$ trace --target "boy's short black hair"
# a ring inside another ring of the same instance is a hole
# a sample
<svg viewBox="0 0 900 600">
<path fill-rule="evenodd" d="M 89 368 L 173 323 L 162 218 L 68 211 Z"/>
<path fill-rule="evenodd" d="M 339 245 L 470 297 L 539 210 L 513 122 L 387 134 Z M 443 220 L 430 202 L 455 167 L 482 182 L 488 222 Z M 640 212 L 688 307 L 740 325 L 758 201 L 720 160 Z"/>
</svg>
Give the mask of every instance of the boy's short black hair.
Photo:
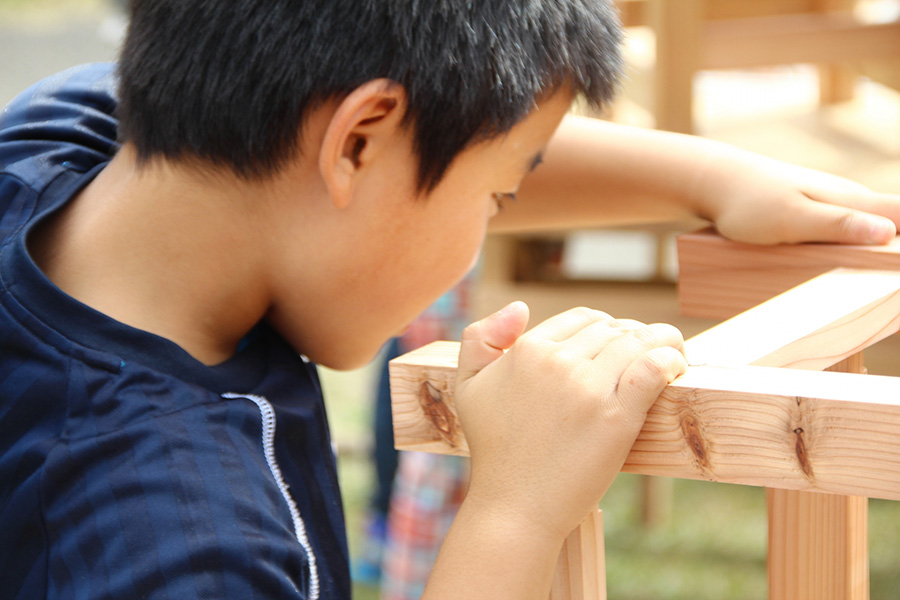
<svg viewBox="0 0 900 600">
<path fill-rule="evenodd" d="M 250 179 L 272 175 L 298 152 L 298 133 L 310 109 L 329 99 L 342 97 L 367 81 L 384 77 L 402 84 L 408 96 L 406 123 L 413 127 L 415 150 L 419 159 L 419 188 L 431 190 L 440 180 L 455 156 L 470 143 L 506 132 L 533 109 L 536 102 L 567 83 L 596 107 L 611 99 L 621 66 L 619 21 L 610 0 L 131 0 L 131 20 L 119 63 L 121 139 L 134 142 L 141 162 L 160 156 L 172 159 L 200 158 Z"/>
</svg>

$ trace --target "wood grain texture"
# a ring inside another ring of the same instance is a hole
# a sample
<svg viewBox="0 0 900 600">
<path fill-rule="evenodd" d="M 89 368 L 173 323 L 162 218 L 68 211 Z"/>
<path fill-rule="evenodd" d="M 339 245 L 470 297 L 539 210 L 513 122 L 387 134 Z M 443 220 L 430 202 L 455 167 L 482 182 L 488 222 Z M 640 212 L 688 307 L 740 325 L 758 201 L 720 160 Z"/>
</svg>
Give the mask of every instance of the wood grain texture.
<svg viewBox="0 0 900 600">
<path fill-rule="evenodd" d="M 861 497 L 770 489 L 766 491 L 769 519 L 769 553 L 767 562 L 769 575 L 769 600 L 867 600 L 869 596 L 867 532 L 868 522 L 867 498 Z"/>
<path fill-rule="evenodd" d="M 460 344 L 456 342 L 444 342 L 438 341 L 422 347 L 392 360 L 389 364 L 389 372 L 395 447 L 399 450 L 411 450 L 463 456 L 469 456 L 468 446 L 459 423 L 453 400 L 457 363 Z"/>
<path fill-rule="evenodd" d="M 722 366 L 752 365 L 823 370 L 900 330 L 900 271 L 879 271 L 836 269 L 812 279 L 692 338 L 685 343 L 685 352 L 690 364 L 710 364 Z"/>
<path fill-rule="evenodd" d="M 869 600 L 868 499 L 864 497 L 827 494 L 769 488 L 767 492 L 769 600 Z M 862 353 L 857 353 L 828 368 L 834 372 L 865 373 Z"/>
<path fill-rule="evenodd" d="M 887 246 L 851 246 L 823 244 L 760 246 L 732 242 L 708 230 L 678 237 L 678 251 L 680 267 L 679 282 L 681 313 L 687 316 L 721 319 L 728 319 L 812 278 L 838 267 L 881 270 L 900 270 L 900 237 Z"/>
<path fill-rule="evenodd" d="M 900 500 L 900 379 L 838 372 L 823 373 L 770 367 L 823 368 L 848 357 L 897 330 L 900 323 L 900 272 L 861 272 L 844 269 L 828 273 L 688 341 L 685 350 L 693 367 L 665 390 L 651 410 L 623 470 L 645 474 L 769 487 L 770 513 L 770 592 L 772 599 L 837 598 L 864 599 L 868 592 L 866 535 L 867 511 L 865 496 Z M 452 401 L 459 345 L 441 341 L 394 360 L 390 364 L 396 446 L 400 448 L 464 455 L 469 451 Z M 589 518 L 568 537 L 557 566 L 550 599 L 583 599 L 606 598 L 602 527 Z M 850 360 L 844 369 L 861 371 L 861 365 Z M 853 261 L 869 252 L 847 253 Z"/>
<path fill-rule="evenodd" d="M 623 470 L 634 473 L 900 500 L 900 379 L 867 375 L 755 367 L 705 367 L 693 367 L 665 390 L 650 411 L 644 427 L 630 453 Z M 453 407 L 454 343 L 438 343 L 407 355 L 391 363 L 391 378 L 394 391 L 395 439 L 398 448 L 464 455 L 468 450 Z M 421 403 L 442 405 L 429 416 Z M 438 390 L 441 396 L 436 400 L 430 390 Z"/>
<path fill-rule="evenodd" d="M 692 362 L 710 359 L 719 364 L 745 365 L 750 364 L 810 369 L 829 368 L 838 372 L 865 373 L 860 350 L 896 331 L 900 304 L 900 271 L 878 272 L 835 269 L 745 312 L 687 342 L 686 351 Z M 769 547 L 768 551 L 769 600 L 868 600 L 868 501 L 863 492 L 845 491 L 862 495 L 823 494 L 775 487 L 767 488 Z M 805 476 L 817 477 L 815 450 L 809 434 L 819 427 L 801 419 L 797 422 L 795 454 Z M 823 245 L 766 249 L 780 258 L 782 270 L 805 265 Z M 870 248 L 841 248 L 844 260 L 862 260 L 864 264 L 872 264 Z M 689 263 L 700 254 L 684 257 Z M 884 256 L 883 248 L 875 254 Z M 704 307 L 701 314 L 710 314 Z"/>
</svg>

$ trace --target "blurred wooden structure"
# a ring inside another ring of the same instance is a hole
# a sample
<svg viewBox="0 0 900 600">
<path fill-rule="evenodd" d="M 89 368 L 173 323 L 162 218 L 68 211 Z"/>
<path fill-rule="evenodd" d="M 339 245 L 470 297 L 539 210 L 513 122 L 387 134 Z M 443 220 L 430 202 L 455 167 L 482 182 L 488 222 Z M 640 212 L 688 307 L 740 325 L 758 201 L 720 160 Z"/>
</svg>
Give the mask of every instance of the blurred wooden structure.
<svg viewBox="0 0 900 600">
<path fill-rule="evenodd" d="M 654 77 L 654 112 L 657 128 L 686 133 L 693 133 L 693 74 L 702 69 L 735 69 L 794 63 L 820 63 L 821 99 L 826 103 L 849 98 L 857 70 L 848 66 L 849 61 L 900 59 L 900 22 L 869 24 L 859 21 L 854 15 L 855 0 L 616 0 L 626 26 L 644 25 L 654 29 L 656 40 L 656 61 Z"/>
<path fill-rule="evenodd" d="M 900 499 L 900 378 L 864 375 L 860 351 L 900 329 L 900 245 L 881 248 L 810 245 L 754 248 L 756 255 L 742 262 L 741 253 L 748 247 L 718 239 L 707 233 L 682 238 L 681 252 L 706 273 L 683 283 L 682 293 L 715 314 L 750 307 L 758 298 L 760 287 L 770 290 L 762 263 L 790 270 L 790 265 L 816 263 L 828 271 L 687 341 L 685 350 L 692 368 L 664 391 L 652 409 L 623 470 L 646 474 L 769 487 L 769 595 L 772 600 L 868 599 L 867 497 Z M 452 405 L 457 343 L 438 342 L 391 362 L 395 438 L 398 448 L 466 455 L 468 451 Z M 571 535 L 559 562 L 552 599 L 605 599 L 601 519 L 596 514 Z M 699 302 L 722 274 L 708 248 L 712 242 L 729 254 L 735 270 L 755 263 L 761 277 L 725 298 L 713 294 Z M 828 269 L 844 259 L 830 259 L 850 253 L 861 263 L 867 254 L 878 267 L 892 270 Z"/>
</svg>

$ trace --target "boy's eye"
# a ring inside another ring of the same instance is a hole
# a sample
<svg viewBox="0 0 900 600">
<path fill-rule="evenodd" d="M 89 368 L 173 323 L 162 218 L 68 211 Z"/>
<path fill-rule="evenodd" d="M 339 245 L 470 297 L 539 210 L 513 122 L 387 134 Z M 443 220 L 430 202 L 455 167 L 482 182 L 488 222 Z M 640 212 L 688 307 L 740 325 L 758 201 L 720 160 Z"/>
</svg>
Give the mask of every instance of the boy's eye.
<svg viewBox="0 0 900 600">
<path fill-rule="evenodd" d="M 517 202 L 517 197 L 515 193 L 493 193 L 492 196 L 495 204 L 495 208 L 494 212 L 492 216 L 498 213 L 503 210 L 505 202 L 510 201 Z"/>
</svg>

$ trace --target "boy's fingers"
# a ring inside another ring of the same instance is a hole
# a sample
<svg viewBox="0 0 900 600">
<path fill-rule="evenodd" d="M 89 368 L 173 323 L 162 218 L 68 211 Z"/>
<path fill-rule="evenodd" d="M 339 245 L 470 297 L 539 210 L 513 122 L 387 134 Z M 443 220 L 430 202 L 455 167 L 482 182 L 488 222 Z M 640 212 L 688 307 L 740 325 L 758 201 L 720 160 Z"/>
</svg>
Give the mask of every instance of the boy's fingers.
<svg viewBox="0 0 900 600">
<path fill-rule="evenodd" d="M 805 195 L 815 201 L 826 204 L 830 204 L 885 217 L 891 220 L 896 224 L 900 224 L 900 195 L 896 194 L 875 192 L 855 182 L 843 180 L 846 184 L 846 189 L 839 191 L 830 186 L 823 190 L 816 188 L 808 190 Z"/>
<path fill-rule="evenodd" d="M 674 347 L 662 346 L 650 350 L 642 354 L 628 366 L 619 381 L 616 397 L 622 408 L 628 413 L 634 414 L 639 420 L 645 418 L 647 412 L 668 384 L 687 370 L 687 363 L 682 353 Z"/>
<path fill-rule="evenodd" d="M 794 242 L 817 241 L 850 244 L 886 244 L 896 236 L 897 228 L 893 221 L 889 218 L 841 206 L 816 202 L 810 202 L 804 205 L 803 214 L 789 220 L 790 231 L 787 241 Z"/>
<path fill-rule="evenodd" d="M 547 319 L 528 332 L 528 336 L 535 336 L 554 341 L 566 340 L 584 328 L 598 321 L 613 321 L 612 317 L 604 312 L 583 307 L 571 309 Z"/>
<path fill-rule="evenodd" d="M 565 341 L 566 346 L 581 356 L 592 359 L 598 356 L 606 347 L 613 340 L 634 330 L 647 326 L 639 321 L 618 319 L 599 321 L 589 324 Z"/>
<path fill-rule="evenodd" d="M 618 376 L 624 373 L 640 355 L 659 347 L 670 347 L 678 353 L 682 352 L 684 343 L 682 334 L 678 329 L 668 324 L 658 323 L 631 330 L 625 334 L 611 340 L 601 353 L 596 357 L 595 361 L 601 361 L 604 369 L 614 376 Z"/>
<path fill-rule="evenodd" d="M 529 316 L 529 308 L 522 302 L 517 301 L 510 304 L 499 311 L 467 327 L 463 332 L 458 367 L 457 377 L 459 381 L 464 381 L 472 377 L 489 364 L 501 356 L 524 332 Z"/>
</svg>

